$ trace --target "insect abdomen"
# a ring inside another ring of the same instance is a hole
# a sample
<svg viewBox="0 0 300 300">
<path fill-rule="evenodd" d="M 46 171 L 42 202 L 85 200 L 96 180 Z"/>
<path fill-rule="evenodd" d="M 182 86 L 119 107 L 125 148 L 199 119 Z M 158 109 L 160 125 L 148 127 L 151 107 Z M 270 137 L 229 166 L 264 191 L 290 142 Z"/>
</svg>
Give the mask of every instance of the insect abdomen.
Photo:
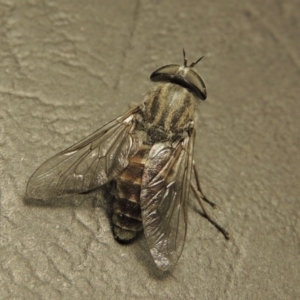
<svg viewBox="0 0 300 300">
<path fill-rule="evenodd" d="M 144 167 L 145 157 L 149 151 L 149 146 L 144 145 L 131 159 L 128 165 L 118 176 L 115 180 L 115 186 L 113 208 L 113 217 L 112 215 L 113 230 L 115 239 L 121 242 L 130 242 L 143 228 L 141 216 L 140 200 L 141 184 Z"/>
</svg>

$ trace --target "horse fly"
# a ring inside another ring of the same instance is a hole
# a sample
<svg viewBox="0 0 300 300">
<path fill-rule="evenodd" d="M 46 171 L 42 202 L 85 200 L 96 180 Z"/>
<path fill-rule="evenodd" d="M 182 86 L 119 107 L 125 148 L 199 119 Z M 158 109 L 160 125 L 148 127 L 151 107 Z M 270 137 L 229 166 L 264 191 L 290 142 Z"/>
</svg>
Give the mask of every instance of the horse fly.
<svg viewBox="0 0 300 300">
<path fill-rule="evenodd" d="M 163 66 L 152 73 L 150 79 L 157 83 L 152 91 L 147 94 L 143 103 L 120 116 L 81 141 L 46 161 L 35 172 L 30 179 L 27 186 L 27 197 L 37 199 L 50 199 L 73 194 L 85 193 L 110 183 L 113 197 L 113 214 L 112 219 L 114 236 L 116 240 L 126 243 L 134 239 L 138 232 L 143 230 L 152 256 L 157 267 L 163 271 L 170 270 L 177 262 L 182 252 L 186 237 L 187 221 L 187 202 L 191 188 L 202 209 L 202 215 L 207 219 L 228 239 L 230 235 L 208 215 L 203 204 L 203 200 L 215 208 L 216 205 L 205 197 L 201 189 L 199 178 L 193 159 L 193 151 L 195 136 L 195 126 L 194 121 L 195 107 L 200 100 L 205 100 L 207 96 L 205 84 L 193 67 L 202 59 L 202 57 L 188 66 L 184 50 L 184 66 L 173 64 Z M 195 184 L 190 179 L 194 172 Z"/>
</svg>

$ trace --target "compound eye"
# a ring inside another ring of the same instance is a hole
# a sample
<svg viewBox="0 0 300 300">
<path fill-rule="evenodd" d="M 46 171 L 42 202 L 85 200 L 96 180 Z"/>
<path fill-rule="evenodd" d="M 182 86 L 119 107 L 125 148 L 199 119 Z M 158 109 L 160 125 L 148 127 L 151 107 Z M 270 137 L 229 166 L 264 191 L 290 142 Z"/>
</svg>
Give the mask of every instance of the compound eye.
<svg viewBox="0 0 300 300">
<path fill-rule="evenodd" d="M 187 82 L 188 82 L 195 87 L 194 88 L 198 91 L 198 96 L 200 96 L 200 99 L 205 100 L 207 96 L 207 93 L 205 84 L 201 77 L 194 71 L 191 68 L 187 73 L 185 78 Z"/>
<path fill-rule="evenodd" d="M 178 65 L 167 65 L 158 69 L 151 74 L 150 79 L 155 82 L 162 81 L 168 81 L 168 79 L 174 76 L 177 72 L 180 66 Z"/>
<path fill-rule="evenodd" d="M 183 87 L 188 89 L 197 96 L 200 100 L 205 100 L 207 96 L 206 88 L 204 83 L 200 76 L 194 71 L 189 67 L 182 67 L 178 65 L 167 65 L 158 69 L 151 74 L 150 79 L 155 82 L 168 82 L 177 84 Z"/>
</svg>

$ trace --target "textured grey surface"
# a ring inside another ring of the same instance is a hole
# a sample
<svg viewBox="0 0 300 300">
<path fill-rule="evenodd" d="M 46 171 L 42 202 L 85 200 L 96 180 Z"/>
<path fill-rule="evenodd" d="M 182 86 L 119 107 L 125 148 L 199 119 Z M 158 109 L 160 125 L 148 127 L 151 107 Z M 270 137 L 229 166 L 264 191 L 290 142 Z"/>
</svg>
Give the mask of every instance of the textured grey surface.
<svg viewBox="0 0 300 300">
<path fill-rule="evenodd" d="M 204 1 L 80 1 L 2 1 L 0 3 L 0 158 L 1 236 L 0 281 L 1 299 L 276 299 L 300 299 L 299 215 L 300 147 L 300 71 L 299 1 L 252 1 L 247 4 L 237 0 L 208 2 Z M 197 69 L 204 79 L 208 89 L 208 99 L 200 105 L 195 158 L 200 167 L 203 188 L 208 196 L 220 206 L 219 210 L 211 212 L 230 232 L 234 238 L 228 242 L 204 219 L 199 216 L 196 201 L 190 198 L 188 237 L 182 257 L 172 273 L 162 274 L 156 270 L 143 238 L 130 246 L 121 246 L 114 241 L 110 229 L 109 221 L 103 208 L 91 205 L 96 198 L 101 202 L 101 195 L 88 195 L 81 199 L 49 206 L 29 205 L 23 202 L 27 180 L 36 168 L 46 159 L 92 132 L 113 118 L 126 111 L 129 106 L 142 100 L 142 95 L 150 86 L 148 74 L 165 63 L 182 63 L 181 50 L 184 45 L 190 60 L 197 59 L 201 54 L 206 56 Z"/>
</svg>

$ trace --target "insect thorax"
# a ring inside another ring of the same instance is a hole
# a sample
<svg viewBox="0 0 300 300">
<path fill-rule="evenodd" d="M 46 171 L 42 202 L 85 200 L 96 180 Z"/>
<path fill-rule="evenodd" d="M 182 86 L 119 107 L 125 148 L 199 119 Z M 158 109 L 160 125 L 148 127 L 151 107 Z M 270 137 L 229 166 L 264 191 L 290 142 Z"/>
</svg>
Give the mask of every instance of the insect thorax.
<svg viewBox="0 0 300 300">
<path fill-rule="evenodd" d="M 172 139 L 176 136 L 185 134 L 190 129 L 193 124 L 194 116 L 195 96 L 185 88 L 173 83 L 161 83 L 149 94 L 148 94 L 144 103 L 143 114 L 143 120 L 145 129 L 150 137 L 153 136 L 155 142 Z"/>
</svg>

